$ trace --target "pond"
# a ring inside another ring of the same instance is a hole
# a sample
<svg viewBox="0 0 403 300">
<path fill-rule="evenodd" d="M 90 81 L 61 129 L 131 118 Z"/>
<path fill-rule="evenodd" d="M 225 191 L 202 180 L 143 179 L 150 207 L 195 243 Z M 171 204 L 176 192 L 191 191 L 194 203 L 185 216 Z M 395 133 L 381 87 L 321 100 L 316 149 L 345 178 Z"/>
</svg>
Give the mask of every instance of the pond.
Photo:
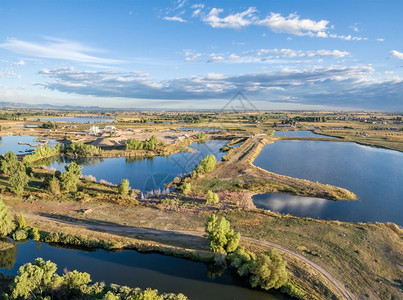
<svg viewBox="0 0 403 300">
<path fill-rule="evenodd" d="M 221 130 L 222 129 L 208 128 L 193 128 L 190 127 L 186 128 L 178 128 L 179 131 L 194 131 L 211 132 L 220 132 Z"/>
<path fill-rule="evenodd" d="M 354 143 L 315 141 L 279 141 L 266 145 L 253 164 L 275 173 L 337 186 L 345 188 L 353 192 L 358 196 L 359 200 L 347 202 L 343 201 L 335 202 L 311 198 L 299 198 L 288 195 L 271 194 L 254 196 L 254 200 L 257 206 L 279 212 L 292 214 L 298 216 L 345 221 L 382 222 L 394 222 L 403 227 L 403 153 L 396 151 L 362 146 Z"/>
<path fill-rule="evenodd" d="M 76 123 L 81 123 L 85 124 L 90 123 L 107 123 L 116 121 L 116 119 L 105 118 L 99 117 L 54 117 L 52 118 L 41 118 L 40 121 L 45 122 L 49 121 L 56 122 Z M 34 120 L 38 120 L 36 119 L 31 119 Z"/>
<path fill-rule="evenodd" d="M 334 138 L 336 137 L 327 136 L 313 133 L 312 131 L 275 131 L 273 136 L 280 137 L 304 137 L 323 138 Z"/>
<path fill-rule="evenodd" d="M 278 299 L 291 299 L 276 292 L 268 292 L 249 288 L 243 280 L 226 269 L 221 276 L 214 272 L 214 268 L 208 264 L 157 254 L 145 254 L 130 250 L 115 252 L 100 250 L 91 251 L 53 246 L 45 243 L 38 243 L 30 240 L 22 243 L 18 243 L 17 247 L 0 253 L 0 271 L 5 274 L 15 276 L 19 267 L 28 262 L 33 262 L 38 256 L 57 264 L 59 274 L 63 272 L 63 268 L 89 273 L 93 282 L 103 281 L 107 284 L 113 283 L 133 287 L 139 287 L 143 289 L 150 287 L 161 292 L 174 293 L 182 293 L 191 299 L 249 299 L 253 300 L 262 299 L 273 300 Z"/>
<path fill-rule="evenodd" d="M 35 150 L 34 149 L 36 148 L 28 145 L 28 144 L 35 145 L 41 145 L 41 141 L 35 140 L 39 137 L 29 136 L 3 136 L 1 137 L 0 138 L 0 154 L 4 154 L 10 151 L 14 152 L 16 154 L 21 154 L 22 152 Z M 54 141 L 56 140 L 46 139 L 49 140 L 49 145 L 51 146 L 56 144 L 58 142 Z M 20 144 L 18 143 L 23 143 L 25 144 Z"/>
<path fill-rule="evenodd" d="M 101 159 L 97 158 L 79 159 L 75 161 L 84 167 L 82 170 L 83 175 L 93 175 L 98 181 L 102 179 L 114 184 L 119 184 L 123 178 L 129 179 L 131 187 L 145 192 L 165 187 L 163 185 L 170 182 L 177 176 L 191 172 L 196 165 L 208 154 L 214 154 L 218 162 L 225 154 L 219 150 L 230 141 L 224 140 L 208 140 L 204 143 L 194 143 L 189 146 L 196 152 L 189 152 L 179 153 L 168 156 L 159 156 L 148 158 L 129 159 L 124 157 L 116 158 L 109 158 Z M 65 165 L 71 161 L 71 159 L 60 158 L 50 163 L 49 167 L 63 172 Z"/>
</svg>

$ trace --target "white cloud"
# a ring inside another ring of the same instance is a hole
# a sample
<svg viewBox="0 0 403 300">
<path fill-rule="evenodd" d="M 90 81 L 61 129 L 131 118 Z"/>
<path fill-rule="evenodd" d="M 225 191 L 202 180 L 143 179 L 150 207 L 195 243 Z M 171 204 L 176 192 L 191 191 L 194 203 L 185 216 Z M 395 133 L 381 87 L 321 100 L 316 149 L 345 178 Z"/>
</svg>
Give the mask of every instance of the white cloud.
<svg viewBox="0 0 403 300">
<path fill-rule="evenodd" d="M 156 81 L 148 77 L 139 77 L 133 73 L 81 71 L 71 68 L 42 70 L 41 74 L 48 77 L 50 81 L 44 82 L 39 85 L 52 90 L 79 95 L 88 95 L 98 97 L 116 97 L 134 99 L 200 101 L 208 101 L 212 99 L 229 99 L 240 90 L 244 91 L 251 99 L 264 102 L 268 100 L 284 104 L 289 103 L 316 105 L 326 105 L 334 107 L 350 107 L 368 109 L 376 109 L 402 110 L 401 93 L 403 86 L 403 79 L 397 76 L 383 79 L 378 79 L 378 73 L 370 66 L 354 66 L 350 67 L 330 66 L 328 67 L 310 67 L 302 70 L 286 69 L 280 71 L 233 75 L 211 73 L 204 75 L 160 81 Z"/>
<path fill-rule="evenodd" d="M 383 42 L 385 40 L 382 38 L 377 38 L 376 40 L 380 42 Z"/>
<path fill-rule="evenodd" d="M 229 15 L 223 18 L 218 16 L 224 11 L 223 9 L 213 8 L 210 11 L 202 20 L 214 28 L 228 28 L 239 29 L 250 25 L 256 21 L 255 12 L 257 11 L 255 7 L 251 7 L 246 10 L 242 12 Z"/>
<path fill-rule="evenodd" d="M 207 54 L 195 53 L 189 50 L 184 50 L 185 61 L 204 61 L 209 63 L 216 62 L 239 63 L 272 63 L 277 61 L 284 62 L 284 59 L 329 58 L 331 59 L 336 58 L 341 58 L 350 55 L 350 53 L 346 51 L 334 50 L 327 50 L 323 49 L 314 51 L 307 51 L 290 49 L 286 49 L 262 49 L 246 51 L 239 53 L 223 53 L 219 54 L 215 53 Z M 291 62 L 295 63 L 295 59 Z M 305 62 L 311 62 L 310 60 Z"/>
<path fill-rule="evenodd" d="M 300 19 L 298 15 L 294 14 L 290 14 L 287 18 L 278 13 L 272 13 L 264 19 L 257 22 L 257 25 L 261 25 L 270 28 L 273 32 L 278 33 L 286 33 L 295 35 L 299 36 L 308 35 L 323 37 L 325 29 L 326 31 L 329 23 L 327 20 L 315 21 L 308 19 Z"/>
<path fill-rule="evenodd" d="M 192 10 L 193 8 L 192 17 L 196 17 L 200 15 L 202 11 L 203 7 L 204 9 L 204 4 L 195 4 L 191 6 Z"/>
<path fill-rule="evenodd" d="M 195 5 L 191 7 L 194 9 L 192 16 L 195 17 L 200 16 L 202 21 L 214 28 L 225 28 L 240 29 L 251 25 L 258 26 L 265 26 L 275 33 L 282 33 L 300 36 L 304 36 L 324 38 L 335 38 L 345 40 L 367 40 L 369 38 L 346 35 L 330 34 L 330 30 L 334 30 L 334 25 L 328 26 L 330 22 L 328 20 L 324 20 L 317 21 L 309 19 L 301 19 L 299 15 L 295 13 L 284 16 L 279 13 L 271 12 L 269 15 L 262 19 L 258 17 L 258 11 L 255 7 L 251 7 L 241 12 L 229 14 L 224 17 L 220 17 L 224 13 L 224 9 L 218 8 L 213 8 L 206 14 L 202 12 L 204 5 Z M 351 27 L 355 32 L 359 31 L 357 25 Z"/>
<path fill-rule="evenodd" d="M 183 23 L 188 22 L 182 18 L 178 16 L 176 16 L 170 17 L 166 16 L 162 18 L 165 19 L 163 20 L 178 22 L 179 22 Z"/>
<path fill-rule="evenodd" d="M 360 37 L 348 35 L 344 35 L 330 34 L 329 37 L 331 38 L 344 40 L 351 41 L 351 40 L 354 41 L 368 40 L 368 38 L 364 37 Z"/>
<path fill-rule="evenodd" d="M 394 57 L 399 59 L 403 59 L 403 53 L 396 50 L 393 50 L 389 53 Z"/>
<path fill-rule="evenodd" d="M 111 64 L 122 63 L 123 61 L 98 57 L 87 54 L 85 52 L 97 52 L 98 50 L 90 48 L 78 42 L 70 41 L 61 39 L 51 38 L 48 37 L 46 43 L 37 43 L 19 40 L 17 39 L 10 39 L 5 42 L 0 44 L 0 48 L 2 48 L 19 54 L 34 57 L 65 60 L 81 62 L 94 63 Z"/>
</svg>

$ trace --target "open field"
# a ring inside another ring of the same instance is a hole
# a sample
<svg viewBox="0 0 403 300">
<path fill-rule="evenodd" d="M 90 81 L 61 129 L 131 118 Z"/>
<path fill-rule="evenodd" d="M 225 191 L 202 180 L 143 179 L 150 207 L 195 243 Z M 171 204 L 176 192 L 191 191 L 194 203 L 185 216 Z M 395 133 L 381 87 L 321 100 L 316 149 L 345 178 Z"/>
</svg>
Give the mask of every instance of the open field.
<svg viewBox="0 0 403 300">
<path fill-rule="evenodd" d="M 189 150 L 188 145 L 197 139 L 198 132 L 185 132 L 176 130 L 183 127 L 209 128 L 222 129 L 221 133 L 207 133 L 205 139 L 229 139 L 232 145 L 242 141 L 240 147 L 230 149 L 222 162 L 218 162 L 213 170 L 193 178 L 181 178 L 170 184 L 173 188 L 183 181 L 191 184 L 192 192 L 187 195 L 176 192 L 163 197 L 139 200 L 137 190 L 126 196 L 119 195 L 116 187 L 84 180 L 79 181 L 78 192 L 53 196 L 43 188 L 44 179 L 52 175 L 52 171 L 35 167 L 22 199 L 8 191 L 9 183 L 7 176 L 0 176 L 1 196 L 9 208 L 16 214 L 23 213 L 27 218 L 29 224 L 47 232 L 61 232 L 94 238 L 107 243 L 113 248 L 133 248 L 141 250 L 155 250 L 163 253 L 207 261 L 211 261 L 213 256 L 203 235 L 205 219 L 213 212 L 224 215 L 243 236 L 241 244 L 256 252 L 267 250 L 271 246 L 280 250 L 288 262 L 288 269 L 292 275 L 292 281 L 309 293 L 308 299 L 338 298 L 363 299 L 399 299 L 403 290 L 403 230 L 394 224 L 372 224 L 314 220 L 278 214 L 256 209 L 251 199 L 252 194 L 278 192 L 336 200 L 356 200 L 356 195 L 342 188 L 276 174 L 254 166 L 253 162 L 265 144 L 288 139 L 353 142 L 403 151 L 403 136 L 400 115 L 363 113 L 299 112 L 225 113 L 157 113 L 117 112 L 108 116 L 120 120 L 111 124 L 117 127 L 113 134 L 107 133 L 97 136 L 86 134 L 91 124 L 77 124 L 71 129 L 68 124 L 61 123 L 56 131 L 39 128 L 23 128 L 27 123 L 41 126 L 43 122 L 31 121 L 0 120 L 0 135 L 31 135 L 96 145 L 104 149 L 103 157 L 129 156 L 140 157 L 170 154 Z M 133 137 L 142 141 L 148 139 L 153 135 L 165 144 L 156 150 L 124 150 L 124 141 Z M 336 140 L 320 136 L 313 138 L 272 137 L 274 130 L 303 129 L 341 138 Z M 204 204 L 207 190 L 217 192 L 221 199 L 219 204 Z M 50 117 L 38 114 L 35 118 Z M 278 124 L 290 124 L 283 128 Z M 98 124 L 101 129 L 107 124 Z"/>
<path fill-rule="evenodd" d="M 259 210 L 235 210 L 222 212 L 231 223 L 243 236 L 276 243 L 303 255 L 324 268 L 359 298 L 366 294 L 371 298 L 387 299 L 392 295 L 398 296 L 401 291 L 403 235 L 403 231 L 393 224 L 373 224 L 321 221 L 285 216 Z M 115 241 L 116 247 L 133 246 L 142 249 L 152 249 L 168 253 L 177 252 L 181 255 L 198 257 L 206 259 L 212 255 L 207 251 L 207 241 L 178 234 L 157 234 L 150 229 L 169 231 L 195 231 L 202 235 L 204 230 L 204 222 L 210 212 L 169 211 L 143 206 L 121 206 L 109 203 L 103 203 L 68 201 L 54 201 L 34 199 L 24 201 L 4 198 L 8 206 L 15 212 L 22 212 L 29 218 L 29 223 L 45 231 L 60 231 L 91 236 L 104 240 Z M 311 288 L 321 282 L 326 286 L 326 281 L 316 275 L 314 271 L 308 271 L 305 265 L 289 256 L 290 268 L 295 275 L 294 280 L 321 299 L 333 287 Z M 256 251 L 263 251 L 262 245 L 256 245 L 245 240 L 247 246 Z M 140 229 L 126 232 L 120 230 L 122 225 Z M 54 219 L 58 222 L 49 222 L 43 217 Z M 305 277 L 307 271 L 310 275 Z"/>
</svg>

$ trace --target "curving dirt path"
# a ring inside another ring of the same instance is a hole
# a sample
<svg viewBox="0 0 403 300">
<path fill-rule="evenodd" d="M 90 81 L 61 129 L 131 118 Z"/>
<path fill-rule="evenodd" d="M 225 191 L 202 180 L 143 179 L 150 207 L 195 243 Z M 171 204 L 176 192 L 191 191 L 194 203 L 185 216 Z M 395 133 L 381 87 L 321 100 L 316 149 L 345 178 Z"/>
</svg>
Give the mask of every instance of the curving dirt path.
<svg viewBox="0 0 403 300">
<path fill-rule="evenodd" d="M 88 229 L 93 230 L 111 233 L 127 233 L 145 235 L 149 235 L 173 238 L 179 240 L 193 238 L 202 238 L 205 233 L 197 231 L 184 231 L 162 230 L 150 228 L 144 228 L 132 227 L 124 225 L 101 225 L 83 220 L 79 223 L 72 221 L 55 218 L 48 215 L 40 215 L 26 214 L 25 216 L 29 218 L 37 219 L 76 226 L 82 226 Z M 324 268 L 306 257 L 296 252 L 275 243 L 260 240 L 248 237 L 242 237 L 242 240 L 274 248 L 280 251 L 291 255 L 303 261 L 327 279 L 344 299 L 353 300 L 357 299 L 350 291 Z"/>
</svg>

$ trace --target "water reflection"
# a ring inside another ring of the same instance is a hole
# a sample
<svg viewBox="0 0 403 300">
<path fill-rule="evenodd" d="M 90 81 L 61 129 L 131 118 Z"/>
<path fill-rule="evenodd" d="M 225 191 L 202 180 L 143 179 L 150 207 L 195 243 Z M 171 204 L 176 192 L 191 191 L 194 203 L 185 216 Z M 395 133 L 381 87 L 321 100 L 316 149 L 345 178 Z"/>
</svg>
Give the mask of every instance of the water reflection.
<svg viewBox="0 0 403 300">
<path fill-rule="evenodd" d="M 316 141 L 278 141 L 272 144 L 266 145 L 255 161 L 255 165 L 275 173 L 337 186 L 345 188 L 355 193 L 358 197 L 359 201 L 341 201 L 335 202 L 316 199 L 312 200 L 290 196 L 280 196 L 288 198 L 280 198 L 276 196 L 258 196 L 254 198 L 263 207 L 284 213 L 289 213 L 297 216 L 360 222 L 394 222 L 403 227 L 403 197 L 403 187 L 401 183 L 403 176 L 403 153 L 395 151 L 369 147 L 351 143 Z"/>
<path fill-rule="evenodd" d="M 17 247 L 15 246 L 13 246 L 8 249 L 0 251 L 0 269 L 5 269 L 12 270 L 16 261 L 17 253 Z M 7 242 L 7 240 L 2 240 L 4 239 L 0 240 L 3 242 Z"/>
<path fill-rule="evenodd" d="M 220 161 L 224 153 L 219 150 L 230 141 L 225 140 L 209 140 L 204 143 L 194 143 L 189 146 L 195 151 L 173 154 L 169 156 L 137 157 L 101 158 L 75 158 L 59 157 L 48 160 L 41 160 L 37 165 L 47 165 L 49 169 L 53 169 L 64 172 L 64 166 L 74 160 L 83 167 L 82 171 L 83 175 L 93 175 L 98 181 L 102 179 L 114 184 L 119 184 L 123 178 L 128 178 L 130 182 L 131 187 L 139 190 L 143 192 L 149 192 L 148 187 L 153 185 L 154 188 L 164 188 L 164 184 L 168 183 L 175 177 L 191 172 L 195 166 L 208 154 L 212 154 L 216 156 L 217 161 Z"/>
<path fill-rule="evenodd" d="M 68 249 L 64 247 L 56 247 L 43 243 L 39 250 L 36 242 L 28 241 L 23 243 L 18 243 L 18 254 L 15 260 L 14 266 L 7 270 L 2 267 L 1 273 L 15 276 L 19 267 L 27 262 L 31 262 L 38 257 L 50 260 L 57 264 L 59 271 L 65 269 L 91 273 L 92 282 L 103 281 L 107 284 L 113 283 L 135 287 L 145 288 L 150 287 L 155 288 L 162 292 L 183 293 L 191 299 L 249 299 L 253 300 L 266 299 L 270 300 L 290 298 L 275 292 L 268 292 L 249 288 L 244 280 L 234 275 L 227 269 L 217 268 L 204 263 L 157 254 L 145 254 L 130 250 L 118 252 L 99 250 L 90 252 L 77 249 Z M 13 265 L 8 262 L 8 266 Z"/>
<path fill-rule="evenodd" d="M 280 137 L 304 137 L 323 138 L 337 138 L 335 137 L 322 135 L 320 134 L 316 134 L 310 131 L 306 131 L 300 130 L 302 131 L 275 131 L 273 136 Z"/>
</svg>

